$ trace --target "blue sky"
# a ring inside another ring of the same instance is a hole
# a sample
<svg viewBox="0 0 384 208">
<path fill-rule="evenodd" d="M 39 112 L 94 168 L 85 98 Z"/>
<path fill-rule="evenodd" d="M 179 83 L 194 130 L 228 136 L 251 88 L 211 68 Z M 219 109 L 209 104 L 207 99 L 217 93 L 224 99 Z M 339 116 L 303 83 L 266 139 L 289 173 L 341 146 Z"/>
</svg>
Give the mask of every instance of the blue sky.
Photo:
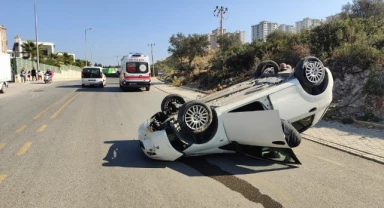
<svg viewBox="0 0 384 208">
<path fill-rule="evenodd" d="M 229 32 L 240 30 L 246 31 L 246 40 L 251 42 L 251 25 L 257 24 L 263 20 L 272 21 L 281 24 L 292 24 L 306 17 L 321 19 L 341 11 L 341 6 L 351 1 L 345 0 L 240 0 L 236 1 L 230 0 L 198 0 L 192 1 L 170 0 L 165 1 L 153 0 L 130 1 L 126 0 L 37 0 L 37 10 L 39 41 L 46 42 L 53 42 L 56 46 L 55 51 L 75 53 L 77 58 L 84 59 L 84 30 L 89 27 L 93 27 L 92 31 L 87 31 L 87 58 L 90 59 L 90 45 L 98 45 L 93 48 L 93 61 L 104 64 L 117 64 L 116 56 L 125 55 L 132 51 L 150 54 L 149 43 L 155 43 L 154 50 L 154 61 L 165 59 L 169 55 L 167 51 L 170 36 L 179 32 L 186 34 L 193 33 L 207 33 L 219 27 L 219 18 L 213 16 L 213 12 L 216 6 L 223 6 L 228 8 L 228 13 L 223 23 L 223 27 Z M 8 49 L 11 49 L 14 42 L 14 38 L 17 34 L 23 39 L 35 39 L 34 18 L 34 0 L 3 0 L 1 4 L 2 10 L 2 17 L 0 21 L 0 25 L 4 25 L 7 29 Z"/>
</svg>

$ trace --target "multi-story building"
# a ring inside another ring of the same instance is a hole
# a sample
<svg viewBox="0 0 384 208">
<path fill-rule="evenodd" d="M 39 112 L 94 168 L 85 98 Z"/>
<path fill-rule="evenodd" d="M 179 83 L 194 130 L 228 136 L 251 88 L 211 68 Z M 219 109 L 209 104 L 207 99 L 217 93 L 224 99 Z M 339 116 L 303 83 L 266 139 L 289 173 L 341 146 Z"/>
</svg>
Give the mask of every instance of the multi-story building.
<svg viewBox="0 0 384 208">
<path fill-rule="evenodd" d="M 0 25 L 0 53 L 7 53 L 7 43 L 6 28 L 2 25 Z"/>
<path fill-rule="evenodd" d="M 252 25 L 252 41 L 259 40 L 267 41 L 266 40 L 267 35 L 278 29 L 278 24 L 276 23 L 265 21 L 261 21 L 260 23 L 256 25 Z"/>
<path fill-rule="evenodd" d="M 215 49 L 219 47 L 219 45 L 217 42 L 218 38 L 220 35 L 220 28 L 218 28 L 214 30 L 213 29 L 212 33 L 208 33 L 207 36 L 208 40 L 210 44 L 207 47 L 208 50 Z M 234 34 L 238 35 L 239 39 L 240 39 L 241 43 L 245 43 L 246 42 L 245 31 L 237 30 L 236 31 L 231 33 L 227 33 L 226 29 L 223 29 L 223 34 Z"/>
<path fill-rule="evenodd" d="M 305 18 L 301 21 L 298 21 L 294 24 L 296 24 L 296 32 L 299 32 L 304 29 L 313 29 L 315 27 L 320 25 L 321 24 L 321 20 L 317 19 Z"/>
<path fill-rule="evenodd" d="M 214 30 L 213 29 L 211 33 L 207 34 L 208 38 L 208 40 L 210 44 L 207 48 L 208 50 L 212 49 L 216 49 L 218 46 L 217 41 L 218 37 L 220 34 L 220 28 L 218 28 Z M 223 28 L 223 34 L 227 33 L 226 32 L 226 29 Z"/>
<path fill-rule="evenodd" d="M 291 33 L 295 33 L 296 31 L 295 27 L 292 25 L 291 25 L 282 24 L 278 26 L 278 29 L 281 31 Z"/>
<path fill-rule="evenodd" d="M 27 42 L 29 40 L 21 40 L 21 38 L 17 35 L 14 40 L 15 42 L 14 41 L 13 51 L 14 57 L 23 57 L 23 51 L 22 47 L 23 43 Z M 43 51 L 43 55 L 48 56 L 53 53 L 54 53 L 54 49 L 55 47 L 54 43 L 48 42 L 38 42 Z M 32 40 L 31 40 L 29 41 L 36 42 Z"/>
<path fill-rule="evenodd" d="M 231 34 L 235 34 L 238 35 L 242 44 L 244 44 L 246 42 L 245 31 L 236 30 L 236 31 Z"/>
</svg>

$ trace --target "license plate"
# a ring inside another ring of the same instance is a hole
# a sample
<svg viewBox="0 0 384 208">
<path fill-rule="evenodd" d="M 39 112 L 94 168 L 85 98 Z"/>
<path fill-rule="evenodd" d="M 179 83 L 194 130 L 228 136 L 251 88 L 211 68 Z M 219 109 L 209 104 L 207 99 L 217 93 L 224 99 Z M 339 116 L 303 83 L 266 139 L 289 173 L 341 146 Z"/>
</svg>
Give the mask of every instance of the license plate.
<svg viewBox="0 0 384 208">
<path fill-rule="evenodd" d="M 136 83 L 130 83 L 130 85 L 136 85 Z"/>
<path fill-rule="evenodd" d="M 90 81 L 97 81 L 95 80 L 87 80 Z"/>
</svg>

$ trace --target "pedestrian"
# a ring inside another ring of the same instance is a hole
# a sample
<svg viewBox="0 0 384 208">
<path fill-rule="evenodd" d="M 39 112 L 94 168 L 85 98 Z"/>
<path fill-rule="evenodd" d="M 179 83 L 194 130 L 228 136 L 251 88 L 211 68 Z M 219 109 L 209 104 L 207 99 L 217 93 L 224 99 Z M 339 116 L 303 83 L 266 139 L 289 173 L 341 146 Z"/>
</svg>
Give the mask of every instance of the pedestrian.
<svg viewBox="0 0 384 208">
<path fill-rule="evenodd" d="M 38 72 L 38 80 L 42 80 L 42 73 L 39 69 Z"/>
<path fill-rule="evenodd" d="M 27 81 L 30 81 L 31 75 L 31 71 L 28 71 L 27 77 Z"/>
<path fill-rule="evenodd" d="M 33 68 L 31 72 L 32 77 L 32 81 L 36 80 L 37 82 L 36 70 L 33 66 Z"/>
<path fill-rule="evenodd" d="M 23 68 L 20 73 L 21 82 L 24 83 L 25 83 L 26 77 L 26 73 L 24 68 Z"/>
</svg>

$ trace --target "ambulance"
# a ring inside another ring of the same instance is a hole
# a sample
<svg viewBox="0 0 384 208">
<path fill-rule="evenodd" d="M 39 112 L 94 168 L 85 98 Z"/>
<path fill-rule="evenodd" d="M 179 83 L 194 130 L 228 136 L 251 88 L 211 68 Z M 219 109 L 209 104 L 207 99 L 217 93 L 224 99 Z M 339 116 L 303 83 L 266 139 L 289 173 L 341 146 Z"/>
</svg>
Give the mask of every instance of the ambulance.
<svg viewBox="0 0 384 208">
<path fill-rule="evenodd" d="M 150 62 L 148 56 L 141 53 L 131 53 L 128 55 L 122 57 L 121 62 L 121 71 L 119 81 L 120 88 L 123 90 L 130 88 L 144 88 L 145 86 L 146 92 L 150 90 L 151 83 Z"/>
</svg>

